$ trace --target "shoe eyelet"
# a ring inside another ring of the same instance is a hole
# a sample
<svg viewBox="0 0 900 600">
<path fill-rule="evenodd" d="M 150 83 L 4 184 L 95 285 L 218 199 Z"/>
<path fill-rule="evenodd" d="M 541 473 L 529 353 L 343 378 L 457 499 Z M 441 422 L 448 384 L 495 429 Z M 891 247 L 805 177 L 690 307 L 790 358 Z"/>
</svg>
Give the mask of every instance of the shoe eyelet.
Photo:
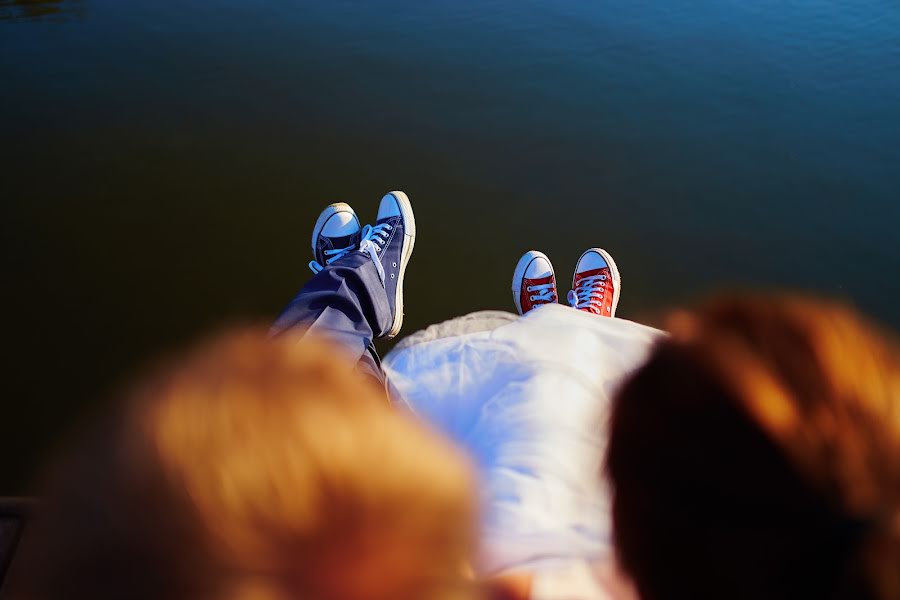
<svg viewBox="0 0 900 600">
<path fill-rule="evenodd" d="M 393 273 L 391 273 L 390 276 L 393 280 L 395 278 L 395 274 Z"/>
<path fill-rule="evenodd" d="M 397 267 L 397 263 L 395 262 L 393 262 L 392 265 L 395 269 Z"/>
</svg>

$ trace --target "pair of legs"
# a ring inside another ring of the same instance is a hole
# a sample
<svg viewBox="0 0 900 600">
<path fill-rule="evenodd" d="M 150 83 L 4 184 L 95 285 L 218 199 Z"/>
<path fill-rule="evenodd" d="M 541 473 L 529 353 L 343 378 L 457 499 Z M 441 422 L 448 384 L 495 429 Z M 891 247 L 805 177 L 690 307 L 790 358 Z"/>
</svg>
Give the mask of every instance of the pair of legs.
<svg viewBox="0 0 900 600">
<path fill-rule="evenodd" d="M 394 337 L 399 333 L 403 318 L 403 278 L 415 243 L 415 220 L 409 199 L 403 192 L 395 191 L 385 195 L 380 202 L 375 224 L 362 227 L 355 211 L 345 203 L 332 204 L 322 212 L 314 228 L 311 243 L 314 259 L 309 265 L 315 275 L 301 290 L 276 320 L 271 329 L 272 335 L 278 335 L 301 327 L 335 342 L 345 348 L 358 363 L 359 370 L 383 383 L 384 377 L 374 345 L 374 339 Z"/>
<path fill-rule="evenodd" d="M 394 337 L 399 333 L 403 318 L 403 278 L 415 244 L 415 220 L 410 201 L 405 193 L 395 190 L 382 198 L 374 226 L 361 227 L 359 219 L 353 208 L 343 203 L 332 204 L 322 212 L 313 230 L 311 244 L 314 260 L 308 264 L 315 275 L 301 290 L 274 323 L 271 334 L 276 335 L 301 327 L 332 340 L 348 350 L 362 372 L 384 382 L 379 358 L 373 344 L 375 339 Z M 591 248 L 584 252 L 576 264 L 568 303 L 576 309 L 613 318 L 619 300 L 621 281 L 618 269 L 611 255 L 601 248 Z M 512 287 L 514 302 L 520 315 L 543 305 L 556 302 L 558 297 L 555 271 L 546 254 L 532 250 L 523 256 L 515 268 Z"/>
</svg>

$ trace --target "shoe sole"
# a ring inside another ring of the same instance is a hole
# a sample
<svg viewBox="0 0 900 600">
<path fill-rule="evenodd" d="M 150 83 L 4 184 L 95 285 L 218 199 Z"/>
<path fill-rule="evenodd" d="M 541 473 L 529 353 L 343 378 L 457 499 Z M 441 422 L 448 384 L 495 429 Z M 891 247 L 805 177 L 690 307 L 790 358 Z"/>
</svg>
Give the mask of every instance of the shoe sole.
<svg viewBox="0 0 900 600">
<path fill-rule="evenodd" d="M 312 233 L 311 246 L 314 260 L 316 257 L 316 242 L 321 232 L 330 218 L 341 212 L 348 212 L 352 214 L 359 228 L 360 224 L 358 217 L 352 207 L 345 203 L 340 202 L 331 204 L 324 209 L 317 220 Z"/>
<path fill-rule="evenodd" d="M 515 268 L 512 283 L 512 290 L 514 302 L 519 316 L 524 314 L 520 303 L 521 291 L 521 284 L 528 267 L 536 258 L 542 258 L 548 262 L 551 266 L 551 273 L 553 273 L 555 280 L 555 272 L 549 259 L 544 253 L 534 250 L 530 250 L 521 257 Z"/>
<path fill-rule="evenodd" d="M 613 304 L 610 318 L 615 317 L 621 291 L 621 277 L 617 266 L 614 259 L 608 252 L 601 248 L 590 248 L 581 254 L 576 264 L 577 265 L 586 254 L 590 252 L 595 252 L 601 255 L 607 263 L 613 278 L 615 286 L 613 298 Z M 575 286 L 575 278 L 573 273 L 572 290 Z"/>
<path fill-rule="evenodd" d="M 394 320 L 391 328 L 385 336 L 388 340 L 394 337 L 401 331 L 403 319 L 403 287 L 406 268 L 414 248 L 416 229 L 414 214 L 408 197 L 403 191 L 393 191 L 389 193 L 398 200 L 404 224 L 404 246 L 401 254 L 397 287 L 395 298 L 395 309 Z"/>
</svg>

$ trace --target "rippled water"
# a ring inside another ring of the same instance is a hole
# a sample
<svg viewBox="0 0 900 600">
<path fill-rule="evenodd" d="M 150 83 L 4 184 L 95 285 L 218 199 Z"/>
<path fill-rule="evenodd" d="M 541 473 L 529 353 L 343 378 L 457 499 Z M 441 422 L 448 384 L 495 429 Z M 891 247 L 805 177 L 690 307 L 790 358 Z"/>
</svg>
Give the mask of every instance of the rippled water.
<svg viewBox="0 0 900 600">
<path fill-rule="evenodd" d="M 621 316 L 640 319 L 719 286 L 808 289 L 850 300 L 885 323 L 900 327 L 900 246 L 900 6 L 885 0 L 708 1 L 588 0 L 554 2 L 430 0 L 296 2 L 212 0 L 173 2 L 94 0 L 0 0 L 0 227 L 3 249 L 3 308 L 7 318 L 4 357 L 5 402 L 0 423 L 0 493 L 20 490 L 35 461 L 62 430 L 150 357 L 231 320 L 269 320 L 307 277 L 309 229 L 324 203 L 348 200 L 369 220 L 383 191 L 404 188 L 414 201 L 420 235 L 408 276 L 406 330 L 479 308 L 513 309 L 508 289 L 519 253 L 532 247 L 548 252 L 564 282 L 581 250 L 598 244 L 613 252 L 624 275 Z"/>
</svg>

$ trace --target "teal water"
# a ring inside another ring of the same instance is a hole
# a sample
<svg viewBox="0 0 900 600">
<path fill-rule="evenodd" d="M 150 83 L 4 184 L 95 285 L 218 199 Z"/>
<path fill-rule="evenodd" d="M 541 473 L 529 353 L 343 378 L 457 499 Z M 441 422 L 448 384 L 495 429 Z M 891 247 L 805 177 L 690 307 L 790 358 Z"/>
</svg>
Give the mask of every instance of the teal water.
<svg viewBox="0 0 900 600">
<path fill-rule="evenodd" d="M 302 2 L 193 0 L 174 3 L 145 0 L 0 0 L 0 223 L 3 269 L 3 411 L 0 417 L 0 495 L 24 490 L 35 464 L 66 428 L 96 406 L 150 358 L 233 321 L 268 321 L 307 278 L 309 230 L 324 204 L 347 200 L 369 220 L 383 191 L 406 189 L 416 208 L 419 236 L 408 276 L 406 333 L 451 316 L 482 308 L 513 309 L 509 289 L 513 265 L 531 247 L 548 252 L 564 283 L 582 249 L 599 244 L 614 253 L 624 278 L 620 315 L 641 319 L 720 287 L 809 290 L 846 299 L 893 328 L 900 327 L 900 235 L 900 5 L 885 0 L 699 1 L 602 0 L 534 1 L 415 0 Z"/>
</svg>

